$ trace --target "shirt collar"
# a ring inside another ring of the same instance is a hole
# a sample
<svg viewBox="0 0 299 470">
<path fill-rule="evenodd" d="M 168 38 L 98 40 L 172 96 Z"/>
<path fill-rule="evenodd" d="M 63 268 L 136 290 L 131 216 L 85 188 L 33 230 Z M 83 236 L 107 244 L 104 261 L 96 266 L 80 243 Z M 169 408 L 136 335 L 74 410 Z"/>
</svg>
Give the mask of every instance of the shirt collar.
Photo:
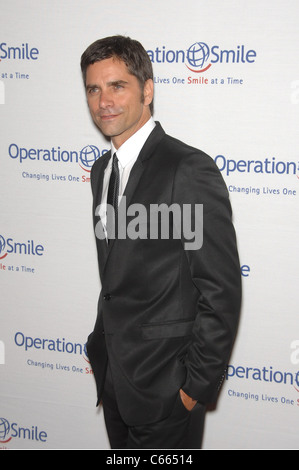
<svg viewBox="0 0 299 470">
<path fill-rule="evenodd" d="M 132 160 L 136 160 L 145 142 L 152 131 L 156 125 L 154 119 L 151 117 L 141 129 L 140 129 L 134 134 L 117 150 L 115 148 L 111 141 L 111 154 L 112 156 L 116 151 L 118 160 L 122 168 L 129 164 Z"/>
</svg>

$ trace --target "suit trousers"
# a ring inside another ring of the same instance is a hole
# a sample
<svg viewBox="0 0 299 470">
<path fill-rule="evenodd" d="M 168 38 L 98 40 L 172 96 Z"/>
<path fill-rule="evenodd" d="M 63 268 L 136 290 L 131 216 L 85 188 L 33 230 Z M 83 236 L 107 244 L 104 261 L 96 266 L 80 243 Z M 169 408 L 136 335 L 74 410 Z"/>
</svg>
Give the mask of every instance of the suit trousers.
<svg viewBox="0 0 299 470">
<path fill-rule="evenodd" d="M 155 423 L 135 426 L 128 426 L 123 420 L 119 412 L 110 368 L 108 362 L 105 384 L 102 397 L 104 416 L 109 441 L 112 449 L 200 449 L 202 441 L 205 415 L 205 406 L 197 403 L 191 411 L 188 411 L 183 404 L 178 390 L 177 398 L 171 413 L 167 418 Z"/>
</svg>

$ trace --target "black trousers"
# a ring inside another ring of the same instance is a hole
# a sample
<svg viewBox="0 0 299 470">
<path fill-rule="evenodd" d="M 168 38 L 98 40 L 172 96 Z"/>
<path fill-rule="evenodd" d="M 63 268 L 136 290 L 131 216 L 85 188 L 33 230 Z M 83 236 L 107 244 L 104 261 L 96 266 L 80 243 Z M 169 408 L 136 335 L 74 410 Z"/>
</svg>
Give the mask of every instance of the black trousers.
<svg viewBox="0 0 299 470">
<path fill-rule="evenodd" d="M 108 365 L 105 384 L 102 399 L 105 423 L 110 444 L 112 449 L 201 449 L 205 415 L 205 407 L 198 402 L 190 412 L 186 409 L 181 400 L 179 392 L 173 409 L 170 415 L 165 419 L 156 423 L 147 424 L 139 426 L 127 426 L 120 415 L 115 395 L 113 382 L 109 365 Z"/>
</svg>

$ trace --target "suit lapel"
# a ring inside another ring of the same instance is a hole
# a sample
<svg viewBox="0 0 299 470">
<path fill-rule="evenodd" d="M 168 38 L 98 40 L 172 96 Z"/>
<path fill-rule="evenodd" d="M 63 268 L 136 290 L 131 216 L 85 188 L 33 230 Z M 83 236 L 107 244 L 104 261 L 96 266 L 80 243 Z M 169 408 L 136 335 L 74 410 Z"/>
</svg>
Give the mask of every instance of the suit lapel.
<svg viewBox="0 0 299 470">
<path fill-rule="evenodd" d="M 103 231 L 103 228 L 101 220 L 96 211 L 97 207 L 101 204 L 102 196 L 104 173 L 109 161 L 111 154 L 110 150 L 101 158 L 102 160 L 99 165 L 96 171 L 97 171 L 92 177 L 91 181 L 93 186 L 92 185 L 93 195 L 93 212 L 95 229 L 99 230 L 100 232 Z M 96 241 L 98 254 L 99 266 L 101 274 L 105 265 L 108 251 L 108 247 L 106 239 L 101 239 L 96 236 Z"/>
<path fill-rule="evenodd" d="M 165 133 L 158 121 L 154 129 L 146 141 L 131 171 L 123 196 L 125 196 L 126 208 L 127 209 L 130 203 L 140 181 L 146 165 L 146 161 L 150 158 L 159 142 L 164 137 Z M 114 246 L 115 240 L 110 241 L 109 246 L 106 241 L 97 239 L 97 243 L 98 249 L 100 266 L 102 266 L 102 273 L 103 273 L 110 254 Z M 106 167 L 111 156 L 111 151 L 107 156 L 107 160 L 100 168 L 98 176 L 98 185 L 96 201 L 94 203 L 94 212 L 97 206 L 97 205 L 101 203 L 104 173 Z M 122 197 L 120 204 L 124 201 Z M 97 219 L 101 220 L 97 217 Z"/>
<path fill-rule="evenodd" d="M 144 166 L 139 158 L 138 158 L 132 168 L 125 190 L 121 199 L 119 209 L 119 213 L 126 213 L 128 207 L 135 191 L 141 178 L 141 176 L 144 170 Z M 116 240 L 112 239 L 109 243 L 109 246 L 106 242 L 107 248 L 107 254 L 106 261 L 113 247 Z M 120 210 L 122 205 L 124 205 L 124 210 Z"/>
<path fill-rule="evenodd" d="M 159 123 L 156 123 L 156 126 L 146 141 L 131 171 L 130 176 L 123 195 L 126 197 L 126 206 L 128 207 L 134 194 L 140 180 L 146 164 L 146 160 L 152 155 L 157 145 L 165 133 Z"/>
<path fill-rule="evenodd" d="M 91 180 L 91 181 L 93 185 L 92 189 L 93 193 L 93 212 L 95 215 L 95 210 L 100 203 L 101 205 L 104 174 L 106 168 L 108 164 L 109 160 L 111 156 L 111 151 L 108 152 L 104 154 L 104 155 L 99 162 L 100 163 L 99 167 L 97 171 L 97 174 L 94 174 L 92 179 Z"/>
</svg>

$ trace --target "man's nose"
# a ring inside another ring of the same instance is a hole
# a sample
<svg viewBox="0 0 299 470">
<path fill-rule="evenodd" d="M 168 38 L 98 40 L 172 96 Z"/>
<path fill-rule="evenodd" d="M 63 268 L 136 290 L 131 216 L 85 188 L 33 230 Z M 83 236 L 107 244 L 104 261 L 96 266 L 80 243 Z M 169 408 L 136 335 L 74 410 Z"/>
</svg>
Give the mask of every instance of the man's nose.
<svg viewBox="0 0 299 470">
<path fill-rule="evenodd" d="M 113 101 L 111 93 L 107 90 L 108 91 L 104 91 L 102 90 L 99 97 L 99 102 L 100 108 L 106 108 L 113 105 Z"/>
</svg>

